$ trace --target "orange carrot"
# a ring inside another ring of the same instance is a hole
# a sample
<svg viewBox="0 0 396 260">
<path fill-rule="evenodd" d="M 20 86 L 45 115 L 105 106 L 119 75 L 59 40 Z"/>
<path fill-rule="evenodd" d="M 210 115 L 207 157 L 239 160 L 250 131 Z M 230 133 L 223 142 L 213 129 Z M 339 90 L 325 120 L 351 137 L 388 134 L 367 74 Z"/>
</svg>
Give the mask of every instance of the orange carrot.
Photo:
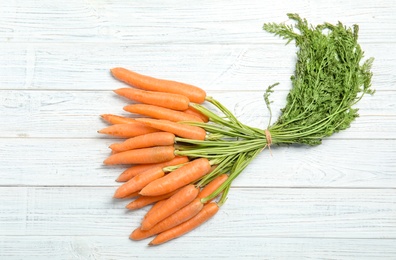
<svg viewBox="0 0 396 260">
<path fill-rule="evenodd" d="M 184 186 L 198 179 L 206 174 L 211 170 L 211 166 L 207 158 L 200 158 L 192 161 L 156 180 L 155 180 L 144 187 L 140 192 L 141 195 L 148 196 L 155 196 L 165 194 Z"/>
<path fill-rule="evenodd" d="M 210 195 L 218 188 L 227 180 L 228 176 L 227 174 L 221 174 L 221 175 L 217 177 L 214 179 L 202 189 L 198 195 L 198 198 L 204 198 Z"/>
<path fill-rule="evenodd" d="M 165 174 L 162 169 L 161 167 L 155 167 L 150 169 L 149 169 L 137 175 L 133 178 L 119 187 L 116 191 L 114 195 L 114 198 L 123 198 L 135 192 L 140 190 L 149 183 L 154 180 L 163 177 Z"/>
<path fill-rule="evenodd" d="M 149 91 L 142 90 L 134 88 L 120 88 L 113 91 L 116 93 L 131 100 L 145 104 L 154 105 L 171 109 L 176 110 L 184 110 L 188 109 L 190 100 L 186 96 L 178 94 L 168 93 L 164 93 Z"/>
<path fill-rule="evenodd" d="M 154 212 L 165 203 L 166 199 L 162 200 L 161 200 L 155 203 L 150 209 L 144 216 L 145 219 L 149 214 L 151 214 L 153 212 Z"/>
<path fill-rule="evenodd" d="M 174 227 L 190 219 L 196 215 L 200 212 L 204 205 L 201 203 L 200 199 L 196 198 L 189 204 L 168 217 L 158 223 L 149 230 L 143 230 L 139 227 L 132 232 L 129 239 L 136 240 L 141 240 L 165 231 Z"/>
<path fill-rule="evenodd" d="M 110 155 L 108 158 L 104 160 L 104 164 L 108 165 L 121 164 L 141 164 L 158 163 L 168 161 L 175 157 L 174 152 L 174 146 L 158 146 L 156 147 L 144 148 L 131 150 Z"/>
<path fill-rule="evenodd" d="M 196 140 L 204 140 L 206 137 L 206 131 L 202 128 L 195 126 L 188 125 L 175 122 L 173 122 L 166 120 L 161 120 L 145 118 L 138 118 L 140 119 L 136 119 L 136 120 L 145 124 L 150 127 L 160 130 L 172 133 L 180 137 Z"/>
<path fill-rule="evenodd" d="M 156 224 L 190 203 L 190 202 L 196 198 L 199 192 L 198 188 L 191 184 L 184 187 L 172 196 L 166 200 L 164 204 L 154 212 L 154 211 L 150 214 L 146 216 L 142 222 L 141 227 L 142 230 L 148 230 L 152 228 Z"/>
<path fill-rule="evenodd" d="M 106 121 L 111 124 L 121 124 L 134 123 L 138 122 L 133 118 L 131 118 L 117 115 L 109 114 L 102 114 L 101 117 Z"/>
<path fill-rule="evenodd" d="M 202 119 L 203 122 L 207 123 L 209 120 L 209 118 L 193 107 L 189 106 L 188 109 L 184 110 L 185 113 L 189 114 L 194 115 Z"/>
<path fill-rule="evenodd" d="M 135 165 L 127 169 L 118 177 L 116 181 L 121 182 L 127 181 L 141 172 L 142 172 L 150 168 L 157 166 L 159 166 L 163 168 L 168 166 L 172 166 L 185 163 L 189 161 L 188 157 L 184 156 L 175 156 L 172 160 L 155 164 L 145 164 Z"/>
<path fill-rule="evenodd" d="M 139 196 L 139 192 L 141 191 L 137 191 L 129 195 L 122 198 L 123 199 L 127 199 L 134 198 Z"/>
<path fill-rule="evenodd" d="M 179 225 L 161 233 L 154 238 L 148 245 L 158 245 L 181 236 L 191 231 L 197 227 L 201 225 L 207 221 L 219 211 L 219 207 L 216 203 L 212 202 L 205 205 L 199 213 L 187 221 Z"/>
<path fill-rule="evenodd" d="M 178 190 L 176 190 L 174 191 L 163 195 L 157 196 L 140 196 L 133 201 L 126 205 L 126 208 L 132 210 L 141 208 L 156 202 L 162 200 L 166 199 L 170 197 L 175 194 Z"/>
<path fill-rule="evenodd" d="M 124 138 L 129 138 L 137 136 L 155 132 L 158 132 L 159 130 L 149 127 L 148 126 L 138 122 L 134 122 L 134 123 L 130 122 L 132 123 L 120 124 L 115 124 L 102 129 L 98 131 L 98 133 L 110 135 L 117 137 Z"/>
<path fill-rule="evenodd" d="M 173 122 L 188 121 L 199 122 L 203 122 L 201 118 L 194 115 L 188 114 L 183 112 L 157 106 L 144 104 L 131 104 L 133 105 L 128 105 L 124 107 L 124 110 L 133 113 L 146 116 L 153 118 L 158 119 L 168 120 Z"/>
<path fill-rule="evenodd" d="M 110 70 L 114 77 L 132 86 L 142 89 L 150 91 L 164 92 L 169 93 L 180 94 L 188 97 L 191 102 L 198 103 L 203 103 L 205 100 L 206 92 L 200 88 L 192 85 L 170 80 L 161 79 L 155 78 L 137 73 L 123 68 L 114 68 Z"/>
<path fill-rule="evenodd" d="M 155 146 L 159 146 L 172 145 L 175 143 L 175 135 L 171 133 L 163 132 L 153 132 L 155 133 L 151 133 L 135 137 L 130 138 L 126 140 L 122 143 L 115 143 L 110 145 L 110 147 L 113 151 L 114 152 L 121 152 L 134 149 L 151 147 Z"/>
</svg>

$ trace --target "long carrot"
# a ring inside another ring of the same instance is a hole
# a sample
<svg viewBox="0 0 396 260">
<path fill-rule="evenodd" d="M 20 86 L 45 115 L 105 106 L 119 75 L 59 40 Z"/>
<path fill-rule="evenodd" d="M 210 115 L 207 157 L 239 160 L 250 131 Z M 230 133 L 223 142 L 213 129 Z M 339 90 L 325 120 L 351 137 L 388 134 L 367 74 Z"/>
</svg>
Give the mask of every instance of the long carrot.
<svg viewBox="0 0 396 260">
<path fill-rule="evenodd" d="M 186 110 L 183 111 L 188 114 L 194 115 L 202 119 L 202 121 L 206 123 L 207 122 L 209 121 L 209 118 L 193 107 L 189 106 Z"/>
<path fill-rule="evenodd" d="M 111 124 L 122 124 L 133 123 L 137 123 L 137 121 L 133 118 L 126 117 L 117 115 L 109 114 L 102 114 L 101 117 L 106 121 Z"/>
<path fill-rule="evenodd" d="M 108 165 L 121 164 L 141 164 L 158 163 L 168 161 L 175 157 L 174 150 L 174 146 L 158 146 L 156 147 L 144 148 L 131 150 L 110 155 L 107 159 L 104 160 L 104 164 Z"/>
<path fill-rule="evenodd" d="M 178 94 L 169 93 L 165 93 L 150 91 L 142 90 L 134 88 L 121 88 L 113 91 L 116 93 L 131 100 L 142 103 L 152 105 L 156 105 L 156 106 L 168 108 L 174 110 L 180 110 L 182 111 L 188 109 L 190 100 L 186 96 Z"/>
<path fill-rule="evenodd" d="M 129 138 L 133 137 L 150 133 L 159 132 L 159 130 L 148 126 L 138 122 L 134 122 L 134 123 L 130 122 L 132 123 L 119 124 L 115 124 L 102 129 L 98 131 L 98 133 L 105 134 L 117 137 L 124 138 Z"/>
<path fill-rule="evenodd" d="M 124 107 L 124 110 L 133 113 L 146 116 L 153 118 L 158 119 L 168 120 L 173 122 L 188 121 L 199 122 L 203 122 L 201 118 L 194 115 L 188 114 L 183 112 L 157 106 L 144 104 L 131 104 L 133 105 L 128 105 Z"/>
<path fill-rule="evenodd" d="M 151 133 L 135 137 L 130 138 L 121 143 L 115 143 L 110 145 L 110 147 L 113 151 L 114 152 L 121 152 L 134 149 L 151 147 L 155 146 L 159 146 L 172 145 L 175 143 L 175 135 L 171 133 L 163 132 L 153 132 L 155 133 Z"/>
<path fill-rule="evenodd" d="M 212 202 L 205 205 L 199 213 L 187 221 L 179 225 L 161 233 L 154 238 L 148 245 L 158 245 L 181 236 L 191 231 L 197 227 L 201 225 L 207 221 L 219 211 L 219 207 L 216 203 Z"/>
<path fill-rule="evenodd" d="M 156 180 L 155 180 L 144 187 L 140 192 L 141 195 L 148 196 L 155 196 L 165 194 L 184 186 L 198 179 L 206 174 L 211 170 L 211 166 L 207 158 L 200 158 L 192 161 Z"/>
<path fill-rule="evenodd" d="M 150 127 L 160 130 L 172 133 L 180 137 L 196 140 L 205 140 L 206 136 L 206 131 L 202 128 L 195 126 L 188 125 L 175 122 L 173 122 L 166 120 L 161 120 L 146 118 L 138 118 L 136 120 L 145 124 Z"/>
<path fill-rule="evenodd" d="M 129 180 L 138 174 L 146 170 L 156 166 L 164 167 L 177 165 L 185 163 L 189 161 L 189 158 L 186 156 L 175 156 L 172 160 L 164 162 L 153 164 L 145 164 L 135 165 L 127 169 L 123 172 L 121 174 L 116 180 L 118 182 L 124 182 Z"/>
<path fill-rule="evenodd" d="M 154 180 L 163 177 L 165 174 L 161 167 L 155 167 L 141 173 L 137 175 L 133 178 L 122 185 L 115 190 L 114 198 L 123 198 L 135 192 L 140 190 L 149 183 Z"/>
<path fill-rule="evenodd" d="M 190 202 L 196 198 L 199 192 L 198 188 L 191 184 L 184 187 L 172 196 L 166 200 L 164 204 L 154 212 L 154 211 L 146 216 L 142 222 L 141 227 L 142 230 L 148 230 L 152 228 L 156 224 L 190 203 Z"/>
<path fill-rule="evenodd" d="M 216 189 L 220 187 L 220 185 L 226 181 L 228 177 L 228 175 L 226 174 L 222 174 L 220 175 L 214 179 L 202 189 L 198 195 L 198 198 L 202 198 L 201 199 L 206 197 L 213 193 Z"/>
<path fill-rule="evenodd" d="M 165 194 L 158 196 L 140 196 L 133 201 L 126 205 L 126 208 L 132 210 L 139 209 L 146 206 L 151 204 L 168 198 L 175 194 L 178 190 L 175 190 L 175 191 Z"/>
<path fill-rule="evenodd" d="M 145 218 L 153 212 L 154 212 L 159 208 L 165 203 L 166 199 L 162 200 L 161 200 L 155 203 L 148 211 L 144 216 L 144 218 Z"/>
<path fill-rule="evenodd" d="M 205 101 L 206 93 L 203 89 L 192 85 L 170 80 L 160 79 L 144 75 L 128 70 L 124 68 L 114 68 L 110 70 L 114 77 L 132 86 L 142 89 L 152 91 L 171 93 L 180 94 L 188 97 L 191 102 L 198 103 L 202 103 Z"/>
<path fill-rule="evenodd" d="M 200 212 L 204 205 L 201 203 L 200 199 L 196 198 L 189 204 L 171 215 L 158 223 L 149 230 L 143 230 L 139 227 L 133 231 L 130 235 L 130 239 L 135 240 L 141 240 L 165 231 L 174 227 L 190 219 L 196 215 Z"/>
</svg>

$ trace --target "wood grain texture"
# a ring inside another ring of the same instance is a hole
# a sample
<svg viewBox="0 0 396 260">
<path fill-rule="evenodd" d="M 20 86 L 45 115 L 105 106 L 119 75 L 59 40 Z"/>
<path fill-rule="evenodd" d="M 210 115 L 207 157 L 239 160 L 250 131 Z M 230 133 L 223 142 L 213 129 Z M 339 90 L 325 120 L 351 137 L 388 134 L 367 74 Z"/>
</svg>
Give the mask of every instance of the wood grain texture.
<svg viewBox="0 0 396 260">
<path fill-rule="evenodd" d="M 7 42 L 126 42 L 173 44 L 178 43 L 220 43 L 229 44 L 231 39 L 235 42 L 246 44 L 251 42 L 274 41 L 274 39 L 264 35 L 261 29 L 264 22 L 282 22 L 287 20 L 286 13 L 295 12 L 304 17 L 309 17 L 312 23 L 323 23 L 325 17 L 328 22 L 337 23 L 340 19 L 346 24 L 358 23 L 364 29 L 361 38 L 365 42 L 395 42 L 394 15 L 396 8 L 392 0 L 384 0 L 379 3 L 366 0 L 357 2 L 353 1 L 317 1 L 301 0 L 285 3 L 272 3 L 258 0 L 250 1 L 238 0 L 231 3 L 225 0 L 217 1 L 179 1 L 175 0 L 167 1 L 137 1 L 131 2 L 127 0 L 119 1 L 115 4 L 111 1 L 87 1 L 83 2 L 76 0 L 66 2 L 57 0 L 46 0 L 44 1 L 25 1 L 23 6 L 14 1 L 2 2 L 0 10 L 1 23 L 0 40 Z"/>
<path fill-rule="evenodd" d="M 147 246 L 148 240 L 133 242 L 122 236 L 112 236 L 110 238 L 103 236 L 0 236 L 0 242 L 3 246 L 0 256 L 10 260 L 19 259 L 28 255 L 30 259 L 57 259 L 61 260 L 80 259 L 152 259 L 159 256 L 163 259 L 202 259 L 202 252 L 207 252 L 209 248 L 214 248 L 207 257 L 211 259 L 229 259 L 228 255 L 232 255 L 233 259 L 295 259 L 310 258 L 314 255 L 316 259 L 345 259 L 349 258 L 370 259 L 391 259 L 396 253 L 394 246 L 396 239 L 344 239 L 310 238 L 284 238 L 253 236 L 227 237 L 227 242 L 217 246 L 220 238 L 212 237 L 205 237 L 204 232 L 200 232 L 203 236 L 193 236 L 187 235 L 181 239 L 175 240 L 171 243 L 152 248 Z M 188 252 L 184 251 L 184 247 L 190 248 Z"/>
<path fill-rule="evenodd" d="M 396 70 L 396 6 L 393 0 L 369 1 L 317 1 L 305 0 L 269 2 L 261 0 L 205 1 L 129 1 L 27 0 L 23 1 L 0 1 L 0 259 L 187 259 L 294 259 L 395 259 L 396 227 Z M 110 91 L 125 85 L 111 77 L 109 68 L 121 66 L 156 77 L 176 80 L 197 85 L 222 102 L 245 123 L 263 128 L 268 124 L 269 114 L 264 104 L 262 95 L 266 87 L 276 82 L 281 82 L 271 97 L 275 120 L 284 105 L 294 67 L 296 47 L 261 30 L 264 22 L 288 22 L 286 15 L 289 11 L 298 13 L 312 24 L 342 21 L 345 25 L 360 24 L 359 40 L 367 58 L 375 57 L 373 69 L 373 88 L 377 90 L 374 96 L 367 96 L 358 104 L 360 116 L 350 128 L 327 139 L 318 147 L 272 147 L 272 156 L 265 150 L 233 183 L 227 202 L 215 218 L 193 232 L 160 247 L 146 247 L 148 240 L 133 242 L 127 236 L 139 223 L 148 208 L 131 212 L 125 211 L 126 200 L 113 200 L 112 195 L 118 185 L 114 180 L 124 168 L 116 166 L 106 167 L 101 163 L 109 153 L 107 146 L 119 140 L 95 133 L 107 124 L 98 117 L 103 113 L 129 115 L 121 109 L 127 102 Z"/>
</svg>

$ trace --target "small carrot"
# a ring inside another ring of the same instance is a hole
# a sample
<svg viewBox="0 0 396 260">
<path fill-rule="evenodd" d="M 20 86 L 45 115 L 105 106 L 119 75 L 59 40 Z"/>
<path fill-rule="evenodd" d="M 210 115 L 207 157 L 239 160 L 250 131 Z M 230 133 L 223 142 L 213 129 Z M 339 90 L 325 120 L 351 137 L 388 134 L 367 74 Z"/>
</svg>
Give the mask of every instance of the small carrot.
<svg viewBox="0 0 396 260">
<path fill-rule="evenodd" d="M 176 193 L 166 200 L 164 204 L 154 212 L 154 211 L 150 214 L 146 216 L 142 222 L 141 227 L 142 230 L 148 230 L 152 228 L 156 224 L 190 203 L 190 202 L 196 198 L 199 192 L 198 188 L 191 184 L 186 186 L 181 189 Z"/>
<path fill-rule="evenodd" d="M 124 107 L 124 110 L 129 112 L 145 116 L 152 117 L 151 118 L 167 120 L 174 122 L 187 121 L 199 122 L 203 122 L 201 118 L 194 115 L 188 114 L 183 112 L 157 106 L 144 104 L 131 104 L 133 105 L 128 105 Z"/>
<path fill-rule="evenodd" d="M 135 192 L 140 190 L 149 183 L 154 180 L 163 177 L 165 174 L 162 169 L 161 167 L 156 167 L 149 169 L 137 175 L 130 180 L 126 182 L 122 185 L 118 187 L 114 195 L 114 198 L 123 198 Z"/>
<path fill-rule="evenodd" d="M 208 173 L 210 171 L 211 167 L 209 160 L 205 158 L 200 158 L 192 161 L 169 173 L 163 177 L 153 181 L 144 187 L 140 192 L 141 195 L 148 196 L 155 196 L 165 194 L 191 183 L 196 180 Z"/>
<path fill-rule="evenodd" d="M 118 124 L 111 125 L 98 131 L 98 133 L 110 135 L 117 137 L 124 138 L 129 138 L 137 136 L 155 132 L 159 132 L 159 130 L 150 127 L 141 123 L 137 122 L 134 123 Z"/>
<path fill-rule="evenodd" d="M 107 159 L 104 160 L 104 164 L 108 165 L 121 164 L 143 164 L 158 163 L 167 161 L 171 160 L 175 157 L 174 150 L 174 146 L 159 146 L 155 147 L 145 148 L 131 150 L 110 155 Z"/>
<path fill-rule="evenodd" d="M 168 198 L 175 194 L 178 190 L 176 190 L 174 191 L 163 195 L 157 196 L 140 196 L 133 201 L 126 205 L 126 208 L 132 210 L 138 209 L 146 206 L 161 200 L 167 199 Z"/>
<path fill-rule="evenodd" d="M 202 89 L 198 87 L 192 85 L 170 80 L 160 79 L 144 75 L 128 70 L 124 68 L 114 68 L 110 70 L 114 77 L 130 85 L 144 90 L 162 92 L 178 94 L 188 97 L 191 102 L 198 103 L 204 103 L 206 96 L 206 92 Z"/>
<path fill-rule="evenodd" d="M 196 140 L 205 140 L 206 136 L 206 131 L 202 128 L 195 126 L 188 125 L 175 122 L 173 122 L 166 120 L 161 120 L 146 118 L 138 118 L 136 120 L 145 124 L 150 127 L 160 130 L 172 133 L 180 137 Z"/>
<path fill-rule="evenodd" d="M 136 123 L 136 120 L 133 118 L 126 117 L 110 114 L 102 114 L 101 117 L 106 121 L 111 124 L 123 124 L 132 123 Z"/>
<path fill-rule="evenodd" d="M 204 205 L 201 203 L 200 199 L 196 198 L 189 204 L 171 215 L 158 223 L 149 230 L 143 230 L 139 227 L 133 231 L 130 235 L 130 239 L 135 240 L 141 240 L 146 238 L 157 234 L 163 232 L 189 220 L 200 212 Z"/>
<path fill-rule="evenodd" d="M 185 163 L 189 161 L 189 158 L 186 156 L 175 156 L 172 160 L 155 164 L 145 164 L 135 165 L 125 170 L 116 180 L 118 182 L 124 182 L 129 180 L 141 172 L 142 172 L 150 168 L 157 166 L 164 167 L 177 165 Z"/>
<path fill-rule="evenodd" d="M 214 179 L 202 189 L 198 195 L 198 198 L 204 198 L 212 194 L 216 189 L 220 187 L 220 185 L 224 183 L 227 180 L 228 176 L 227 174 L 222 174 L 220 175 Z"/>
<path fill-rule="evenodd" d="M 209 120 L 209 118 L 193 107 L 189 106 L 186 110 L 184 110 L 185 113 L 197 116 L 197 117 L 201 118 L 203 122 L 207 123 Z"/>
<path fill-rule="evenodd" d="M 151 133 L 143 135 L 130 138 L 121 143 L 115 143 L 110 145 L 110 149 L 111 148 L 113 152 L 121 152 L 134 149 L 151 147 L 155 146 L 159 146 L 172 145 L 175 143 L 175 135 L 171 133 L 163 132 L 153 132 L 155 133 Z"/>
<path fill-rule="evenodd" d="M 212 202 L 205 205 L 199 213 L 187 221 L 181 224 L 161 233 L 154 238 L 148 245 L 158 245 L 181 236 L 191 231 L 201 225 L 207 221 L 219 211 L 219 207 L 216 203 Z"/>
<path fill-rule="evenodd" d="M 182 111 L 188 109 L 190 100 L 186 96 L 178 94 L 169 93 L 165 93 L 150 91 L 142 90 L 134 88 L 120 88 L 113 91 L 121 96 L 125 97 L 131 100 L 145 104 L 154 105 L 167 108 L 174 110 L 180 110 Z"/>
</svg>

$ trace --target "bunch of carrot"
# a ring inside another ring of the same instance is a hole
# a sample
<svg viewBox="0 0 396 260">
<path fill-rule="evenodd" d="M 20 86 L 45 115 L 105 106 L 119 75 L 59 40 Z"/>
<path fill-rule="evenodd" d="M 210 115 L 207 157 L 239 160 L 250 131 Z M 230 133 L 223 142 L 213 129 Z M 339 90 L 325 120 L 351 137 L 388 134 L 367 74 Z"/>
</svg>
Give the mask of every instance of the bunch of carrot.
<svg viewBox="0 0 396 260">
<path fill-rule="evenodd" d="M 206 221 L 218 212 L 220 206 L 224 203 L 229 186 L 221 188 L 228 178 L 223 158 L 211 159 L 204 156 L 188 155 L 188 151 L 194 151 L 193 147 L 199 148 L 199 142 L 204 143 L 216 138 L 203 128 L 194 124 L 208 124 L 209 117 L 194 107 L 194 104 L 202 104 L 206 98 L 206 92 L 195 86 L 173 81 L 154 78 L 133 72 L 123 68 L 115 68 L 110 71 L 114 77 L 130 85 L 128 88 L 120 88 L 113 92 L 133 102 L 123 108 L 131 113 L 131 117 L 109 114 L 104 114 L 100 116 L 111 125 L 97 132 L 124 139 L 121 142 L 110 144 L 111 155 L 103 161 L 105 165 L 124 165 L 129 167 L 115 180 L 122 183 L 115 191 L 114 198 L 132 200 L 125 208 L 133 210 L 153 205 L 143 219 L 140 226 L 131 233 L 130 238 L 134 240 L 139 240 L 156 235 L 149 245 L 157 245 L 178 237 L 192 230 Z M 220 187 L 223 195 L 217 201 L 211 201 L 219 194 L 213 195 Z M 222 163 L 222 167 L 217 167 Z"/>
<path fill-rule="evenodd" d="M 116 180 L 124 183 L 115 191 L 114 198 L 133 199 L 126 207 L 131 210 L 154 204 L 143 218 L 140 226 L 129 235 L 131 239 L 137 240 L 156 235 L 149 245 L 160 244 L 182 235 L 200 225 L 212 217 L 225 202 L 232 182 L 249 164 L 252 160 L 266 148 L 272 145 L 288 145 L 292 144 L 319 145 L 322 139 L 347 128 L 358 115 L 356 110 L 353 106 L 361 100 L 364 94 L 373 94 L 371 87 L 371 58 L 362 63 L 363 53 L 357 41 L 358 26 L 349 29 L 340 23 L 335 26 L 327 23 L 309 28 L 307 21 L 294 14 L 288 14 L 289 18 L 296 21 L 295 27 L 301 33 L 296 33 L 291 26 L 272 24 L 265 24 L 264 29 L 290 41 L 294 39 L 298 48 L 295 75 L 291 76 L 292 86 L 281 115 L 275 123 L 271 125 L 271 113 L 269 96 L 276 84 L 268 87 L 264 95 L 264 100 L 270 113 L 270 118 L 267 129 L 261 129 L 242 124 L 228 109 L 215 99 L 206 95 L 205 91 L 195 86 L 170 80 L 159 79 L 143 75 L 121 68 L 111 69 L 113 76 L 131 86 L 115 90 L 117 94 L 133 101 L 123 109 L 134 115 L 130 117 L 106 114 L 101 117 L 112 125 L 98 132 L 126 139 L 122 142 L 109 145 L 113 153 L 103 162 L 107 165 L 121 164 L 130 166 Z M 210 104 L 213 109 L 208 109 L 204 104 Z"/>
</svg>

